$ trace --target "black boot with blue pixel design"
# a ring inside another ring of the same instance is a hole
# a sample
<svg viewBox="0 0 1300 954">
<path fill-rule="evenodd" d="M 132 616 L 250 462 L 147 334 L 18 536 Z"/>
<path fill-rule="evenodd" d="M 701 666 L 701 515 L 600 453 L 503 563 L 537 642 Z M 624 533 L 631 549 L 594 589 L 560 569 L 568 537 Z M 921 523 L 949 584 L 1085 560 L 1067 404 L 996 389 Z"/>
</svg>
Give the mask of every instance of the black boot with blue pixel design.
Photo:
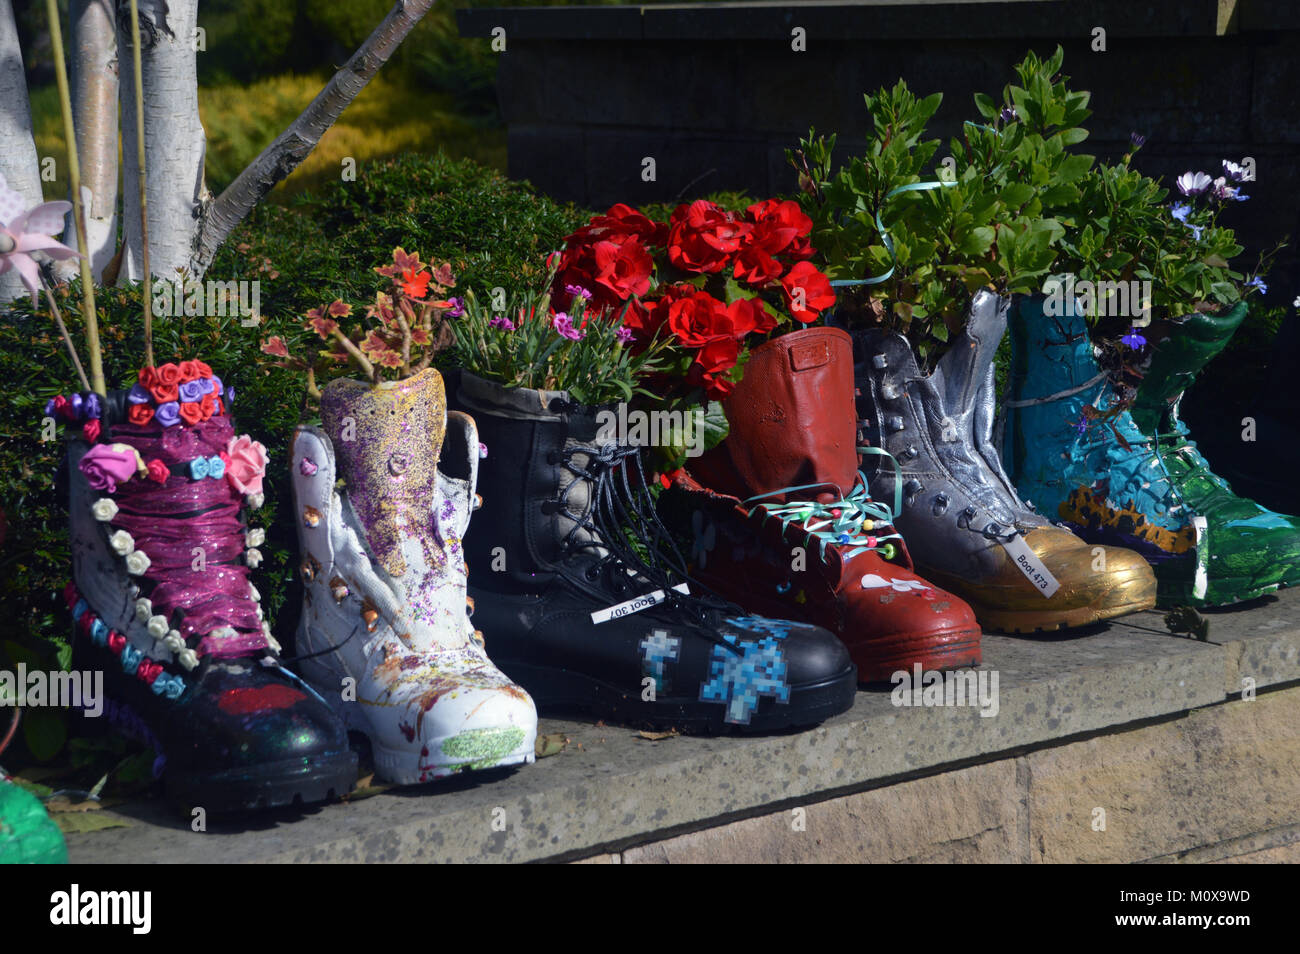
<svg viewBox="0 0 1300 954">
<path fill-rule="evenodd" d="M 740 608 L 708 594 L 689 581 L 675 544 L 655 515 L 637 449 L 604 438 L 595 409 L 576 406 L 566 392 L 508 389 L 465 372 L 450 375 L 448 406 L 473 415 L 486 450 L 477 478 L 483 504 L 465 540 L 475 621 L 492 661 L 530 693 L 542 711 L 583 710 L 606 720 L 714 732 L 730 726 L 762 732 L 818 723 L 851 707 L 858 676 L 845 648 L 831 632 L 813 625 L 747 616 Z"/>
</svg>

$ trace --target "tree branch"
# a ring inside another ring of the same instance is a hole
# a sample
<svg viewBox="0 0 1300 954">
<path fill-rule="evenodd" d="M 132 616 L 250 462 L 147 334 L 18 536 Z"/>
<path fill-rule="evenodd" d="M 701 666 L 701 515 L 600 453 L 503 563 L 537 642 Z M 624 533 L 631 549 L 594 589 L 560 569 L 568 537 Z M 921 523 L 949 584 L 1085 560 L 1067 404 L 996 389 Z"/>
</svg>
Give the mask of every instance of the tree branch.
<svg viewBox="0 0 1300 954">
<path fill-rule="evenodd" d="M 432 7 L 435 0 L 399 0 L 385 19 L 293 123 L 278 137 L 204 210 L 191 269 L 192 274 L 202 275 L 229 234 L 271 189 L 290 174 L 313 150 L 323 135 L 374 76 L 414 27 Z"/>
</svg>

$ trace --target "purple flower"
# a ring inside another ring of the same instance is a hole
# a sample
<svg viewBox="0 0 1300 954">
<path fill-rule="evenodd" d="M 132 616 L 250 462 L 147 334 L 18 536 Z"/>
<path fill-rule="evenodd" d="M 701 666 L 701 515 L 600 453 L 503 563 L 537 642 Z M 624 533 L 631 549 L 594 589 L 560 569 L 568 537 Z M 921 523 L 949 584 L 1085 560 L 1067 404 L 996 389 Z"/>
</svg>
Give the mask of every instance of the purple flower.
<svg viewBox="0 0 1300 954">
<path fill-rule="evenodd" d="M 631 329 L 621 325 L 616 332 L 617 341 L 621 344 L 627 344 L 633 340 L 635 336 Z"/>
<path fill-rule="evenodd" d="M 1018 117 L 1015 108 L 1010 105 L 1005 105 L 1000 112 L 1000 118 L 1005 123 L 1011 123 L 1016 121 Z"/>
<path fill-rule="evenodd" d="M 584 287 L 576 285 L 571 285 L 565 284 L 565 291 L 574 298 L 580 298 L 589 301 L 592 297 L 592 293 Z"/>
<path fill-rule="evenodd" d="M 224 403 L 227 408 L 235 401 L 235 388 L 232 386 L 226 388 L 224 396 Z"/>
<path fill-rule="evenodd" d="M 1268 289 L 1266 284 L 1260 276 L 1256 275 L 1245 283 L 1245 287 L 1249 289 L 1253 288 L 1258 289 L 1261 295 L 1267 294 Z"/>
<path fill-rule="evenodd" d="M 1205 193 L 1210 187 L 1213 181 L 1209 175 L 1203 172 L 1194 172 L 1188 171 L 1177 178 L 1176 184 L 1180 192 L 1185 196 L 1198 195 Z"/>
<path fill-rule="evenodd" d="M 84 400 L 80 393 L 73 393 L 69 399 L 69 412 L 70 419 L 77 420 L 84 418 L 84 412 L 83 408 Z"/>
<path fill-rule="evenodd" d="M 98 419 L 102 417 L 103 409 L 101 400 L 98 394 L 91 392 L 86 397 L 83 406 L 84 415 L 86 419 Z"/>
<path fill-rule="evenodd" d="M 222 380 L 214 374 L 211 380 L 214 393 L 218 396 L 222 395 L 224 388 Z"/>
<path fill-rule="evenodd" d="M 1235 182 L 1239 182 L 1246 181 L 1246 170 L 1241 166 L 1228 160 L 1222 160 L 1222 166 L 1226 176 L 1231 180 Z"/>
<path fill-rule="evenodd" d="M 1136 149 L 1141 148 L 1147 140 L 1146 136 L 1135 131 L 1130 133 L 1130 144 Z"/>
<path fill-rule="evenodd" d="M 127 396 L 127 401 L 132 404 L 140 404 L 149 403 L 153 400 L 150 392 L 144 386 L 137 382 L 131 388 Z"/>
<path fill-rule="evenodd" d="M 179 407 L 179 402 L 175 401 L 171 401 L 158 405 L 155 414 L 155 420 L 164 427 L 170 427 L 174 426 L 180 422 Z"/>
<path fill-rule="evenodd" d="M 1147 340 L 1136 327 L 1131 327 L 1127 333 L 1121 338 L 1121 342 L 1131 349 L 1136 350 L 1140 349 L 1146 346 Z"/>
<path fill-rule="evenodd" d="M 1192 212 L 1192 205 L 1184 203 L 1183 204 L 1177 204 L 1171 207 L 1171 216 L 1178 221 L 1187 224 L 1188 215 Z"/>
<path fill-rule="evenodd" d="M 198 379 L 191 381 L 179 384 L 179 397 L 181 401 L 189 403 L 196 403 L 201 401 L 204 392 L 201 387 L 200 382 Z"/>
<path fill-rule="evenodd" d="M 511 331 L 515 330 L 515 325 L 509 319 L 502 316 L 496 316 L 489 321 L 488 325 L 490 328 L 501 329 L 507 331 Z"/>
<path fill-rule="evenodd" d="M 447 299 L 453 306 L 447 313 L 450 317 L 457 318 L 464 316 L 463 302 L 461 298 L 451 297 Z"/>
<path fill-rule="evenodd" d="M 556 314 L 552 320 L 552 326 L 561 336 L 571 340 L 580 340 L 585 336 L 585 332 L 573 326 L 572 320 L 568 314 L 562 312 Z"/>
</svg>

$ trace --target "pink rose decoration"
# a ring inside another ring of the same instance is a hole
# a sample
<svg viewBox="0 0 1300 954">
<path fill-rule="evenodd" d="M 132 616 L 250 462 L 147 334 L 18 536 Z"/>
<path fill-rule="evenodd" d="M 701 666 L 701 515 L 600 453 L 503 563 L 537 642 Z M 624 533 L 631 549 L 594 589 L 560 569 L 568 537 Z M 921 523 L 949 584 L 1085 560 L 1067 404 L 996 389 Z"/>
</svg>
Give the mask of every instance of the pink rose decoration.
<svg viewBox="0 0 1300 954">
<path fill-rule="evenodd" d="M 101 432 L 101 425 L 99 420 L 92 418 L 86 422 L 83 429 L 83 433 L 87 441 L 92 443 L 97 442 Z"/>
<path fill-rule="evenodd" d="M 225 475 L 230 484 L 242 495 L 261 493 L 263 489 L 263 480 L 269 460 L 264 444 L 252 440 L 246 434 L 232 439 L 227 449 L 229 459 Z"/>
<path fill-rule="evenodd" d="M 115 492 L 118 483 L 128 481 L 137 471 L 138 454 L 135 450 L 123 444 L 104 445 L 96 443 L 82 458 L 79 465 L 91 488 L 111 493 Z"/>
</svg>

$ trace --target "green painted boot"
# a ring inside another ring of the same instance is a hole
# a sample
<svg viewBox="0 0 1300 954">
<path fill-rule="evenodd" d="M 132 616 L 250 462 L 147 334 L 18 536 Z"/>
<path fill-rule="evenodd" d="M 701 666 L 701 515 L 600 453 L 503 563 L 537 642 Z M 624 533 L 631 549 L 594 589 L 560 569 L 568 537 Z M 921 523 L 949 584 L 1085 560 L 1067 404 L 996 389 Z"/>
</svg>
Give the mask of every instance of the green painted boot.
<svg viewBox="0 0 1300 954">
<path fill-rule="evenodd" d="M 0 864 L 34 863 L 39 864 L 61 864 L 67 862 L 67 850 L 62 832 L 49 818 L 40 800 L 15 784 L 0 777 Z"/>
<path fill-rule="evenodd" d="M 1083 318 L 1074 314 L 1045 316 L 1042 298 L 1020 299 L 1012 319 L 1013 353 L 1004 460 L 1020 494 L 1046 513 L 1058 516 L 1088 542 L 1129 547 L 1142 553 L 1153 565 L 1158 579 L 1158 605 L 1216 606 L 1248 600 L 1300 581 L 1300 519 L 1272 512 L 1232 492 L 1230 486 L 1210 469 L 1178 415 L 1178 401 L 1198 372 L 1224 348 L 1247 314 L 1244 302 L 1221 315 L 1194 314 L 1184 319 L 1175 336 L 1157 344 L 1130 409 L 1114 412 L 1118 396 L 1098 366 Z M 1083 414 L 1085 405 L 1100 411 L 1102 420 Z M 1023 402 L 1052 398 L 1036 405 Z"/>
</svg>

